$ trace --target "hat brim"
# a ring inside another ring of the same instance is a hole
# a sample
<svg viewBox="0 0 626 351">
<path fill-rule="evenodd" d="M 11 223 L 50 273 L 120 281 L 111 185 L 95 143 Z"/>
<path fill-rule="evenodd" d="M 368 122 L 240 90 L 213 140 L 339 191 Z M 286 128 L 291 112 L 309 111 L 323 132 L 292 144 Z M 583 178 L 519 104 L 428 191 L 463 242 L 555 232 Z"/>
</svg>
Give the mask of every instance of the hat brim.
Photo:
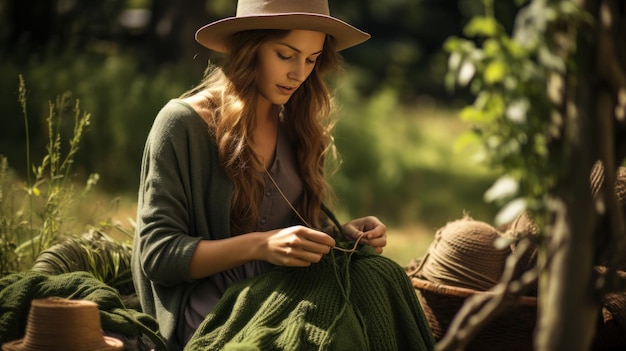
<svg viewBox="0 0 626 351">
<path fill-rule="evenodd" d="M 230 37 L 235 33 L 247 30 L 264 29 L 309 30 L 322 32 L 332 36 L 335 40 L 337 50 L 342 50 L 359 44 L 369 39 L 370 35 L 334 17 L 316 14 L 306 13 L 291 13 L 287 14 L 277 14 L 235 17 L 231 17 L 216 21 L 202 27 L 197 31 L 195 36 L 198 43 L 212 50 L 223 53 L 229 52 L 228 42 Z"/>
<path fill-rule="evenodd" d="M 124 343 L 120 340 L 116 338 L 107 336 L 103 336 L 103 342 L 102 346 L 96 349 L 90 351 L 122 351 L 124 348 Z M 24 344 L 24 339 L 19 339 L 13 341 L 2 344 L 2 351 L 27 351 L 31 350 Z"/>
</svg>

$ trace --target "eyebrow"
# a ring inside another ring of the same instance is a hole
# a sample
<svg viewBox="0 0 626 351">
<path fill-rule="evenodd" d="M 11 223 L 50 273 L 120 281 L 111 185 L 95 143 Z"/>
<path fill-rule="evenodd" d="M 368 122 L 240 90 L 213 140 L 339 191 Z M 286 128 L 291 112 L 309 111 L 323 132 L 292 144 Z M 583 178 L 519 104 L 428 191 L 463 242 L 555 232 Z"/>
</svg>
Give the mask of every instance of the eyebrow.
<svg viewBox="0 0 626 351">
<path fill-rule="evenodd" d="M 285 46 L 298 53 L 302 53 L 303 52 L 299 49 L 289 44 L 285 43 L 278 43 L 281 45 Z M 313 53 L 309 55 L 309 56 L 321 54 L 323 50 L 319 50 L 321 51 L 315 52 Z"/>
</svg>

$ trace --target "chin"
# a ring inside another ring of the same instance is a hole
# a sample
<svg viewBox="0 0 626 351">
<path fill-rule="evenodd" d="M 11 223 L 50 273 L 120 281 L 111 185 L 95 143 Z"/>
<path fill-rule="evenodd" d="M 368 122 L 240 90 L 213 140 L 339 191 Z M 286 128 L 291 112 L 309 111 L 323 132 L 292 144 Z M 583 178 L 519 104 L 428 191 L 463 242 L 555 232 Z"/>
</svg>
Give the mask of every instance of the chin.
<svg viewBox="0 0 626 351">
<path fill-rule="evenodd" d="M 273 99 L 272 103 L 278 105 L 283 105 L 287 103 L 290 100 L 291 96 L 287 96 L 289 97 L 282 97 L 275 99 Z"/>
</svg>

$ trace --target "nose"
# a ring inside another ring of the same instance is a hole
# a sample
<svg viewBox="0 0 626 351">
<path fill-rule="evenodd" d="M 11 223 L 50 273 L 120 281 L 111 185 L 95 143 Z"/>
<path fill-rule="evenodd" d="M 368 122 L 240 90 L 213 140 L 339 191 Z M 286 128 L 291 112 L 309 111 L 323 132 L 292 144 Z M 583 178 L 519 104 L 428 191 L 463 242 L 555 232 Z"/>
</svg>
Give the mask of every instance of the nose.
<svg viewBox="0 0 626 351">
<path fill-rule="evenodd" d="M 305 62 L 302 62 L 298 60 L 293 62 L 290 68 L 290 70 L 288 74 L 288 78 L 294 80 L 298 82 L 302 82 L 306 79 L 307 73 Z"/>
</svg>

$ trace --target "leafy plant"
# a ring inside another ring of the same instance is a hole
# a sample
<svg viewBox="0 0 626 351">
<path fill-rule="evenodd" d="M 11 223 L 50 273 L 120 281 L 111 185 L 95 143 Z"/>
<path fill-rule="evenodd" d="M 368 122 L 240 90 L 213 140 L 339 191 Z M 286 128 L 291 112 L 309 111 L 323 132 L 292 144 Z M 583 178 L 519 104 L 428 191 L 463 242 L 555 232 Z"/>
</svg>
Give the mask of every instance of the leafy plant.
<svg viewBox="0 0 626 351">
<path fill-rule="evenodd" d="M 0 276 L 12 271 L 17 271 L 19 259 L 15 251 L 18 244 L 18 236 L 16 230 L 23 218 L 22 213 L 14 210 L 12 196 L 15 192 L 13 178 L 8 165 L 8 159 L 0 154 L 0 208 L 1 212 L 0 225 Z"/>
<path fill-rule="evenodd" d="M 67 93 L 57 98 L 55 103 L 49 102 L 49 114 L 47 119 L 48 137 L 47 152 L 38 166 L 33 165 L 25 183 L 16 184 L 10 172 L 6 157 L 1 158 L 0 179 L 2 183 L 0 202 L 0 276 L 28 268 L 39 253 L 51 246 L 60 236 L 72 234 L 76 219 L 73 214 L 78 197 L 75 181 L 72 177 L 74 159 L 79 149 L 79 144 L 90 121 L 90 114 L 81 112 L 79 101 L 75 100 L 74 106 L 70 108 L 72 100 L 71 94 Z M 20 76 L 18 101 L 21 105 L 26 129 L 26 150 L 27 164 L 30 165 L 30 150 L 28 118 L 26 99 L 27 91 L 24 79 Z M 72 135 L 69 139 L 68 145 L 64 146 L 62 137 L 66 114 L 73 112 Z M 85 196 L 97 182 L 98 176 L 94 174 L 89 177 L 81 196 Z"/>
<path fill-rule="evenodd" d="M 490 167 L 501 170 L 503 175 L 485 197 L 489 201 L 498 201 L 505 204 L 496 219 L 497 224 L 509 222 L 523 210 L 538 213 L 545 211 L 546 195 L 562 176 L 563 162 L 558 153 L 550 152 L 551 142 L 560 138 L 565 118 L 558 108 L 560 91 L 549 91 L 547 81 L 561 79 L 569 64 L 566 60 L 567 52 L 573 52 L 576 48 L 562 44 L 575 42 L 558 36 L 550 37 L 547 33 L 564 22 L 577 23 L 586 19 L 584 14 L 572 1 L 534 1 L 520 11 L 516 19 L 513 35 L 509 35 L 494 16 L 494 0 L 483 0 L 486 14 L 472 18 L 463 31 L 468 39 L 450 37 L 443 46 L 449 55 L 446 83 L 450 88 L 456 85 L 468 88 L 476 97 L 473 104 L 464 108 L 460 114 L 461 119 L 475 125 L 475 129 L 462 137 L 458 146 L 479 145 L 484 159 Z M 518 6 L 527 2 L 518 0 Z M 554 87 L 559 84 L 549 84 Z"/>
</svg>

